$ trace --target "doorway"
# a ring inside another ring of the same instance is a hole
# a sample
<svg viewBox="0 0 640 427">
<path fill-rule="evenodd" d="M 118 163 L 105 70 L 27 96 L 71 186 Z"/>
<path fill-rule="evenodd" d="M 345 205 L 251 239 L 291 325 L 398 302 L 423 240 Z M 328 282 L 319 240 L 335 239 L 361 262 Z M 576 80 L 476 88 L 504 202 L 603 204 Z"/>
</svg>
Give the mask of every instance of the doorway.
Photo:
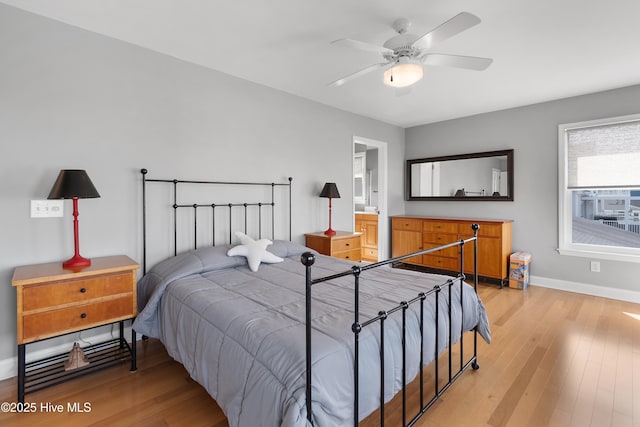
<svg viewBox="0 0 640 427">
<path fill-rule="evenodd" d="M 353 136 L 353 192 L 354 230 L 358 231 L 355 226 L 357 212 L 377 216 L 377 260 L 383 260 L 389 257 L 388 249 L 389 241 L 387 203 L 387 143 L 366 138 Z"/>
</svg>

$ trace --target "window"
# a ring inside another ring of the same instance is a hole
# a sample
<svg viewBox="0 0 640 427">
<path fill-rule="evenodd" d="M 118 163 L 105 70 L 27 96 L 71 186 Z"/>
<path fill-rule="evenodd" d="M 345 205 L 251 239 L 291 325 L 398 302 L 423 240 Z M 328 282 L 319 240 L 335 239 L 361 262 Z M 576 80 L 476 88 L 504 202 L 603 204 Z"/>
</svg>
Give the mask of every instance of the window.
<svg viewBox="0 0 640 427">
<path fill-rule="evenodd" d="M 629 116 L 578 123 L 559 125 L 559 250 L 560 254 L 640 262 L 640 114 Z"/>
</svg>

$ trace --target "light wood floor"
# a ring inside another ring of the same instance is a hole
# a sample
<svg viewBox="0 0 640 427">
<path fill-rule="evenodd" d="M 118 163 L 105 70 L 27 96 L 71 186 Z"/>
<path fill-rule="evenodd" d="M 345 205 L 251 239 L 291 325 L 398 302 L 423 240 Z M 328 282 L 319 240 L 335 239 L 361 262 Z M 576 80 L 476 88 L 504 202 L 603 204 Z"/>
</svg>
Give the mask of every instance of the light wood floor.
<svg viewBox="0 0 640 427">
<path fill-rule="evenodd" d="M 488 310 L 494 340 L 489 346 L 479 339 L 479 371 L 466 371 L 422 419 L 417 426 L 640 426 L 640 305 L 534 287 L 522 291 L 483 285 L 479 290 Z M 158 341 L 139 342 L 139 370 L 131 374 L 126 364 L 28 395 L 27 402 L 64 404 L 89 401 L 92 412 L 53 414 L 14 414 L 0 413 L 0 426 L 128 426 L 227 426 L 226 420 L 217 405 L 199 385 L 191 380 L 181 366 L 170 359 Z M 0 402 L 16 401 L 16 378 L 0 382 Z M 387 419 L 399 420 L 396 401 L 386 405 Z M 375 415 L 366 425 L 376 425 Z"/>
</svg>

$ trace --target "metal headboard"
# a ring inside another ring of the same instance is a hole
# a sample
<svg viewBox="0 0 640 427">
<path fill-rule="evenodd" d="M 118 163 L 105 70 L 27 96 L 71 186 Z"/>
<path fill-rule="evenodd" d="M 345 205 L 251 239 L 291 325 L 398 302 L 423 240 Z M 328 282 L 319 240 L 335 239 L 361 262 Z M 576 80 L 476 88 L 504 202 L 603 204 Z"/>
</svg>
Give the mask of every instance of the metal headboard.
<svg viewBox="0 0 640 427">
<path fill-rule="evenodd" d="M 229 213 L 228 230 L 228 243 L 232 242 L 233 217 L 232 212 L 234 208 L 241 208 L 244 212 L 244 229 L 246 234 L 248 227 L 248 208 L 258 209 L 258 238 L 262 238 L 263 227 L 262 220 L 262 208 L 271 209 L 271 236 L 275 239 L 275 222 L 276 212 L 275 191 L 276 187 L 288 187 L 289 210 L 288 231 L 288 239 L 292 240 L 292 177 L 289 177 L 286 183 L 207 181 L 170 179 L 147 179 L 147 169 L 140 169 L 142 176 L 142 212 L 143 246 L 142 262 L 143 274 L 147 273 L 147 183 L 161 183 L 173 185 L 173 202 L 170 206 L 173 210 L 173 235 L 174 257 L 178 253 L 178 222 L 177 213 L 179 209 L 194 209 L 193 221 L 194 245 L 193 249 L 197 249 L 197 236 L 198 224 L 196 211 L 200 208 L 212 209 L 212 246 L 216 245 L 216 233 L 215 209 L 228 209 Z M 234 203 L 206 203 L 178 204 L 178 192 L 179 184 L 193 184 L 254 187 L 261 186 L 271 186 L 270 200 L 266 201 Z"/>
</svg>

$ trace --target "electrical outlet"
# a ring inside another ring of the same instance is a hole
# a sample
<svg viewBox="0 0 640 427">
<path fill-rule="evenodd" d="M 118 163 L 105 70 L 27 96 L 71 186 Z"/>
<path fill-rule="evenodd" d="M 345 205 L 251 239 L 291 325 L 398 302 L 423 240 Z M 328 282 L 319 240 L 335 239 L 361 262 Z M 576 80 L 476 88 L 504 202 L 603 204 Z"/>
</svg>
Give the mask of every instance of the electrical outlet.
<svg viewBox="0 0 640 427">
<path fill-rule="evenodd" d="M 598 261 L 590 261 L 590 271 L 593 272 L 600 272 L 600 262 Z"/>
<path fill-rule="evenodd" d="M 44 218 L 59 217 L 63 217 L 63 200 L 31 200 L 31 205 L 30 214 L 31 218 Z"/>
</svg>

